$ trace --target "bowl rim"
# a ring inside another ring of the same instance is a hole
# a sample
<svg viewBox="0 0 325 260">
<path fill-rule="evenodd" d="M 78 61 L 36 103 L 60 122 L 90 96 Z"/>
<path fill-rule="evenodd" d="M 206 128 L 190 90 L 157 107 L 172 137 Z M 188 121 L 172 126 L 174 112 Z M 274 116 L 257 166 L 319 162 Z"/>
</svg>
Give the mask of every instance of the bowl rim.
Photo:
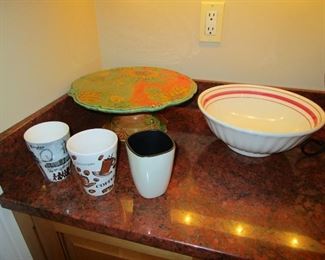
<svg viewBox="0 0 325 260">
<path fill-rule="evenodd" d="M 238 131 L 250 134 L 261 135 L 259 136 L 282 137 L 292 137 L 308 135 L 313 133 L 317 131 L 323 127 L 325 123 L 325 113 L 323 109 L 317 104 L 313 101 L 303 96 L 293 92 L 279 88 L 262 85 L 246 84 L 224 84 L 209 88 L 200 93 L 197 102 L 199 108 L 202 113 L 208 118 L 212 121 L 217 123 L 225 127 Z M 319 120 L 321 121 L 315 126 L 308 130 L 288 133 L 289 132 L 276 132 L 276 133 L 265 131 L 261 131 L 244 128 L 235 126 L 226 122 L 215 118 L 208 114 L 201 103 L 203 96 L 210 92 L 223 88 L 229 88 L 234 87 L 256 88 L 256 87 L 261 89 L 272 90 L 296 97 L 311 104 L 319 111 L 320 115 Z"/>
</svg>

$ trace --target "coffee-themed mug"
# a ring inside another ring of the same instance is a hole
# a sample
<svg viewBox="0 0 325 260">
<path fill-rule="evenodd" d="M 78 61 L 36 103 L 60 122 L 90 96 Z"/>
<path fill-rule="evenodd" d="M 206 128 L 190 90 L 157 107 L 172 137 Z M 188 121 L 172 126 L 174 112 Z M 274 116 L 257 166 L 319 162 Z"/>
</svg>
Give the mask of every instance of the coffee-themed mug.
<svg viewBox="0 0 325 260">
<path fill-rule="evenodd" d="M 116 169 L 117 155 L 118 137 L 114 132 L 106 129 L 98 128 L 82 131 L 72 136 L 67 143 L 67 148 L 76 171 L 81 179 L 83 187 L 87 194 L 94 196 L 100 196 L 106 194 L 112 190 L 114 184 Z"/>
</svg>

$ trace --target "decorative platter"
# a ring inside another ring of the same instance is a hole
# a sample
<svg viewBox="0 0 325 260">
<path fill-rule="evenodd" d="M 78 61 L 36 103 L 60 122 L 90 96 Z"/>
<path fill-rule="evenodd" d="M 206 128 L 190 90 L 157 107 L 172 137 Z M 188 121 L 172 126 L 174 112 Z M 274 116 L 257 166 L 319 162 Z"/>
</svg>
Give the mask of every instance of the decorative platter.
<svg viewBox="0 0 325 260">
<path fill-rule="evenodd" d="M 179 104 L 188 100 L 196 93 L 197 89 L 196 83 L 188 77 L 175 71 L 154 67 L 122 67 L 101 71 L 81 77 L 73 82 L 68 94 L 80 105 L 89 109 L 108 113 L 123 114 L 128 114 L 144 112 L 152 112 L 161 110 L 167 107 Z"/>
</svg>

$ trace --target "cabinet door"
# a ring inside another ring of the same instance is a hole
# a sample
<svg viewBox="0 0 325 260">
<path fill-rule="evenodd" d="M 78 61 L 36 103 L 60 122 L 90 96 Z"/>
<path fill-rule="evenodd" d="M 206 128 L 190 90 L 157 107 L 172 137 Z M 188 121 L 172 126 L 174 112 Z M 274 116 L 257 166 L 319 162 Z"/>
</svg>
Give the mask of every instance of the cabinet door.
<svg viewBox="0 0 325 260">
<path fill-rule="evenodd" d="M 144 253 L 134 251 L 129 249 L 116 246 L 99 242 L 68 234 L 63 234 L 63 240 L 65 244 L 66 250 L 69 255 L 69 258 L 73 260 L 86 260 L 93 259 L 100 260 L 113 259 L 111 260 L 120 259 L 148 260 L 151 259 L 165 259 L 160 257 L 146 254 Z"/>
<path fill-rule="evenodd" d="M 150 259 L 154 260 L 163 259 L 192 259 L 191 257 L 168 251 L 132 242 L 101 234 L 62 224 L 36 217 L 32 217 L 36 229 L 43 248 L 45 252 L 47 259 L 52 260 L 68 259 L 75 260 L 84 260 L 94 259 L 98 260 L 115 259 L 121 259 L 144 260 Z"/>
</svg>

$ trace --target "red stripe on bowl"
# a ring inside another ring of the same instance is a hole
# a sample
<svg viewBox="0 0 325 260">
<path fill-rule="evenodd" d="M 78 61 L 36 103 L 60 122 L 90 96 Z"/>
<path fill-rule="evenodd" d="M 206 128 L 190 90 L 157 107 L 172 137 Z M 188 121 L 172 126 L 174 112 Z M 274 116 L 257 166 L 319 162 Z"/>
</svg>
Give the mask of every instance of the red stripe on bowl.
<svg viewBox="0 0 325 260">
<path fill-rule="evenodd" d="M 211 95 L 204 98 L 203 103 L 204 108 L 206 104 L 206 103 L 210 101 L 212 99 L 216 97 L 227 95 L 236 94 L 250 94 L 254 95 L 270 97 L 272 98 L 281 100 L 291 104 L 301 109 L 307 113 L 312 119 L 314 123 L 315 127 L 317 125 L 318 121 L 318 119 L 316 115 L 309 108 L 304 105 L 303 104 L 291 99 L 284 96 L 279 95 L 270 93 L 256 91 L 246 90 L 235 90 L 233 91 L 225 91 L 217 93 L 212 93 Z"/>
</svg>

